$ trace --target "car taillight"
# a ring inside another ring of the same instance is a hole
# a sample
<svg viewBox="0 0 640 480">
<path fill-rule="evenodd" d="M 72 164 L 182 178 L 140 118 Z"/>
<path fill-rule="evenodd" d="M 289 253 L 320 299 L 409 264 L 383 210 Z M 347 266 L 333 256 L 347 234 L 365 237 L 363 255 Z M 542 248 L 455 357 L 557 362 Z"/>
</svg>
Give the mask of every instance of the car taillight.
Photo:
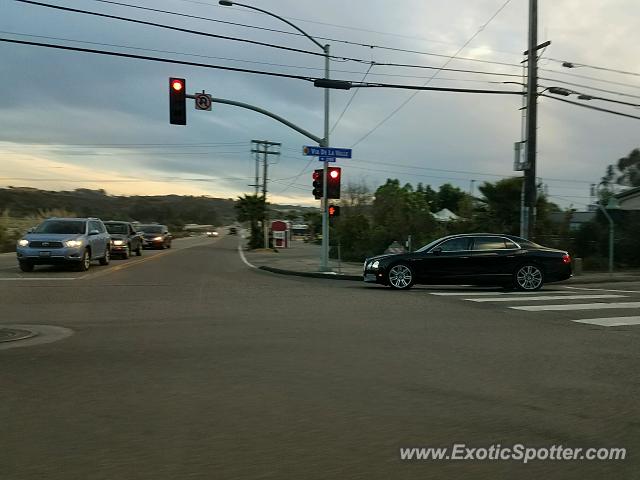
<svg viewBox="0 0 640 480">
<path fill-rule="evenodd" d="M 564 264 L 568 264 L 571 263 L 571 258 L 569 254 L 564 254 L 562 258 L 562 260 Z"/>
</svg>

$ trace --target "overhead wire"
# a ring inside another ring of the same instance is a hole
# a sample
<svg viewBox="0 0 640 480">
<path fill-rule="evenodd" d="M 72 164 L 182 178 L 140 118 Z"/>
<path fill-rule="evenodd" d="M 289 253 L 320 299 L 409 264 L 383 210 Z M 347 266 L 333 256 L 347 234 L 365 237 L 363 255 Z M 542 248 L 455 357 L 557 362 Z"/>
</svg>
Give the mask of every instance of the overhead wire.
<svg viewBox="0 0 640 480">
<path fill-rule="evenodd" d="M 539 95 L 541 96 L 553 99 L 559 101 L 586 108 L 616 115 L 640 120 L 640 116 L 637 116 L 603 108 L 585 104 L 549 95 L 543 93 Z"/>
<path fill-rule="evenodd" d="M 359 138 L 355 143 L 350 146 L 353 148 L 363 141 L 380 128 L 384 124 L 392 118 L 417 95 L 418 92 L 414 92 L 389 114 L 378 123 L 364 135 Z M 491 22 L 510 2 L 512 0 L 506 0 L 500 7 L 466 42 L 442 65 L 441 69 L 446 67 L 457 55 L 461 53 L 463 49 L 471 43 Z M 442 70 L 438 70 L 422 85 L 426 87 L 431 81 Z"/>
</svg>

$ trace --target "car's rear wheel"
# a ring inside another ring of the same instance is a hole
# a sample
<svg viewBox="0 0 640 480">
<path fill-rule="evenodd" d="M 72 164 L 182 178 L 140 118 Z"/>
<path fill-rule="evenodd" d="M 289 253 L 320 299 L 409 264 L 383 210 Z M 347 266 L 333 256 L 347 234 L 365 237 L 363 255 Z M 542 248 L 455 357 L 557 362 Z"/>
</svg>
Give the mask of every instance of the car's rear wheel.
<svg viewBox="0 0 640 480">
<path fill-rule="evenodd" d="M 99 259 L 100 265 L 104 265 L 105 266 L 109 264 L 110 262 L 110 250 L 111 249 L 107 248 L 105 249 L 105 253 L 103 257 Z"/>
<path fill-rule="evenodd" d="M 390 268 L 387 274 L 387 282 L 390 287 L 396 289 L 405 290 L 412 287 L 415 279 L 413 272 L 409 266 L 404 264 L 397 264 Z"/>
<path fill-rule="evenodd" d="M 85 249 L 83 253 L 83 255 L 77 267 L 78 271 L 88 271 L 91 265 L 91 255 L 89 249 Z"/>
<path fill-rule="evenodd" d="M 34 264 L 30 262 L 26 261 L 20 261 L 19 263 L 19 267 L 21 271 L 26 272 L 32 272 L 34 269 Z"/>
<path fill-rule="evenodd" d="M 529 291 L 535 291 L 541 289 L 544 283 L 544 275 L 541 269 L 537 266 L 533 264 L 524 264 L 518 268 L 514 275 L 514 282 L 515 286 L 518 290 Z"/>
</svg>

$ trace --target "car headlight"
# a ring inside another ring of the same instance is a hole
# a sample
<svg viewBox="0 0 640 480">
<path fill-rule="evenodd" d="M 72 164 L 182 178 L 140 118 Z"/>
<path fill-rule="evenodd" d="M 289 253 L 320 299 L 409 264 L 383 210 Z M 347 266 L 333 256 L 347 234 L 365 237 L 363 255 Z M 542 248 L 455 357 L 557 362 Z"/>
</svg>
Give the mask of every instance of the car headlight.
<svg viewBox="0 0 640 480">
<path fill-rule="evenodd" d="M 154 241 L 158 241 L 162 240 L 162 237 L 160 236 L 155 237 L 153 239 Z"/>
<path fill-rule="evenodd" d="M 113 245 L 118 246 L 120 246 L 124 244 L 123 240 L 113 240 Z"/>
<path fill-rule="evenodd" d="M 67 247 L 74 248 L 80 247 L 82 244 L 83 243 L 82 240 L 76 240 L 78 239 L 74 240 L 69 240 L 65 242 L 64 242 Z"/>
<path fill-rule="evenodd" d="M 18 245 L 22 247 L 27 247 L 29 245 L 29 241 L 25 239 L 21 239 L 18 241 Z"/>
<path fill-rule="evenodd" d="M 377 260 L 372 263 L 371 262 L 370 268 L 373 269 L 378 269 L 379 267 L 379 261 Z"/>
</svg>

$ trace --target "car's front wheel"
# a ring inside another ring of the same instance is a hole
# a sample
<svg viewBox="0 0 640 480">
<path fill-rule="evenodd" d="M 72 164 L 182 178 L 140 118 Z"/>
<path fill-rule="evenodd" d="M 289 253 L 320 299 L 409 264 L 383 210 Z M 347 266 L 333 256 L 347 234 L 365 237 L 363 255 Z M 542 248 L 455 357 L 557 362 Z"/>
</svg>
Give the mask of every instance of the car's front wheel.
<svg viewBox="0 0 640 480">
<path fill-rule="evenodd" d="M 19 263 L 19 267 L 21 271 L 26 272 L 32 272 L 34 269 L 34 264 L 30 262 L 26 261 L 20 261 Z"/>
<path fill-rule="evenodd" d="M 518 268 L 514 275 L 514 282 L 515 286 L 518 290 L 529 291 L 535 291 L 541 289 L 544 283 L 544 275 L 541 269 L 537 266 L 533 264 L 524 264 Z"/>
<path fill-rule="evenodd" d="M 413 285 L 415 280 L 413 271 L 407 264 L 396 264 L 389 269 L 387 275 L 387 280 L 388 284 L 391 288 L 403 290 L 410 289 Z"/>
<path fill-rule="evenodd" d="M 103 257 L 99 259 L 100 266 L 101 265 L 108 265 L 110 262 L 110 250 L 108 247 L 105 249 L 105 253 Z"/>
<path fill-rule="evenodd" d="M 124 259 L 128 259 L 130 256 L 130 245 L 127 245 L 123 251 L 122 254 L 122 258 Z"/>
<path fill-rule="evenodd" d="M 78 271 L 88 271 L 91 265 L 91 255 L 89 250 L 85 249 L 83 253 L 83 255 L 77 267 Z"/>
</svg>

